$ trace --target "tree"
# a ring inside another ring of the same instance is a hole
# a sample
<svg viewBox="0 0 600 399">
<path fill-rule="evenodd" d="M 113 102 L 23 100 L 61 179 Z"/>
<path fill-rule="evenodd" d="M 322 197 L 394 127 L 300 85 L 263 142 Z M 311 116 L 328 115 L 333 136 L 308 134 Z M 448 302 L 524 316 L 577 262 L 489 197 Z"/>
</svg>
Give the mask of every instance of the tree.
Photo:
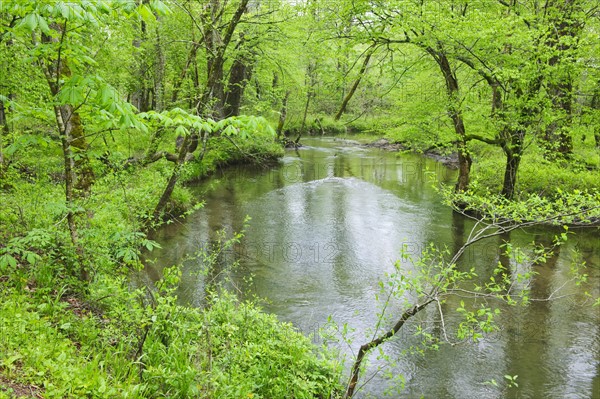
<svg viewBox="0 0 600 399">
<path fill-rule="evenodd" d="M 549 157 L 565 158 L 571 156 L 573 149 L 573 144 L 571 135 L 569 131 L 573 121 L 573 85 L 576 75 L 575 63 L 579 44 L 579 37 L 585 22 L 585 16 L 582 9 L 583 0 L 567 0 L 565 1 L 549 1 L 544 6 L 543 12 L 548 21 L 546 29 L 544 45 L 547 49 L 548 54 L 547 58 L 548 70 L 546 74 L 547 84 L 547 91 L 550 97 L 552 104 L 553 117 L 546 127 L 544 141 L 547 148 Z"/>
<path fill-rule="evenodd" d="M 111 16 L 111 12 L 135 12 L 135 9 L 117 7 L 113 9 L 105 3 L 99 3 L 99 8 L 94 4 L 86 2 L 80 4 L 50 1 L 24 5 L 20 1 L 8 2 L 2 4 L 20 20 L 10 32 L 23 41 L 31 40 L 30 53 L 44 75 L 52 101 L 52 107 L 63 157 L 65 192 L 66 220 L 72 243 L 76 250 L 78 271 L 72 270 L 83 280 L 88 280 L 90 276 L 86 266 L 85 252 L 79 237 L 79 220 L 85 212 L 81 206 L 81 200 L 89 195 L 95 178 L 90 162 L 88 136 L 85 129 L 81 111 L 87 108 L 98 117 L 98 125 L 107 123 L 112 126 L 128 127 L 135 126 L 143 128 L 141 124 L 137 123 L 131 105 L 120 100 L 115 94 L 115 90 L 99 76 L 89 72 L 95 65 L 91 49 L 82 44 L 89 33 L 96 30 L 100 23 Z"/>
<path fill-rule="evenodd" d="M 450 57 L 447 48 L 447 39 L 443 39 L 436 33 L 441 25 L 444 29 L 454 23 L 451 18 L 465 17 L 466 7 L 455 9 L 451 5 L 445 10 L 444 4 L 436 2 L 434 6 L 423 4 L 412 7 L 406 7 L 404 13 L 396 12 L 393 4 L 376 10 L 373 17 L 370 10 L 366 9 L 361 10 L 366 14 L 360 14 L 360 6 L 354 11 L 359 13 L 354 17 L 359 18 L 360 24 L 364 29 L 359 35 L 366 35 L 374 44 L 368 50 L 355 84 L 348 94 L 336 116 L 336 121 L 340 117 L 349 99 L 360 82 L 373 51 L 379 46 L 412 44 L 433 58 L 439 69 L 445 82 L 447 99 L 447 115 L 451 119 L 456 138 L 455 143 L 459 159 L 459 173 L 455 189 L 459 193 L 468 189 L 472 161 L 467 146 L 468 141 L 461 106 L 462 100 L 456 68 L 451 65 Z"/>
<path fill-rule="evenodd" d="M 227 51 L 234 37 L 235 32 L 243 16 L 247 11 L 249 0 L 241 0 L 234 5 L 233 13 L 228 20 L 223 20 L 228 4 L 219 0 L 211 0 L 208 4 L 205 11 L 201 14 L 202 32 L 206 54 L 206 84 L 198 109 L 199 114 L 206 114 L 218 119 L 225 117 L 225 75 L 224 71 Z"/>
<path fill-rule="evenodd" d="M 595 131 L 593 133 L 596 147 L 600 149 L 600 116 L 599 118 L 600 110 L 600 81 L 598 81 L 595 86 L 592 96 L 589 113 L 592 114 L 592 127 Z"/>
<path fill-rule="evenodd" d="M 128 163 L 141 162 L 144 166 L 164 158 L 174 163 L 173 168 L 163 191 L 150 219 L 146 222 L 146 229 L 151 228 L 160 221 L 181 174 L 185 164 L 192 161 L 201 162 L 207 149 L 208 136 L 219 136 L 224 139 L 231 141 L 233 137 L 239 137 L 245 140 L 256 134 L 262 133 L 275 134 L 264 119 L 249 116 L 231 117 L 216 122 L 209 118 L 204 118 L 191 114 L 180 108 L 175 108 L 161 113 L 151 112 L 140 114 L 140 118 L 152 121 L 156 132 L 153 137 L 152 142 L 143 158 Z M 178 143 L 178 152 L 174 154 L 161 151 L 157 151 L 157 139 L 168 129 L 173 129 L 180 139 Z M 198 157 L 194 154 L 199 146 L 199 140 L 202 140 L 202 150 Z"/>
<path fill-rule="evenodd" d="M 438 41 L 434 46 L 426 46 L 425 50 L 435 61 L 439 67 L 445 81 L 448 100 L 447 108 L 448 114 L 452 122 L 457 139 L 456 142 L 459 164 L 459 172 L 455 189 L 456 192 L 464 192 L 468 190 L 472 160 L 467 146 L 468 142 L 464 120 L 461 108 L 461 96 L 456 69 L 451 66 L 449 59 L 442 43 Z"/>
<path fill-rule="evenodd" d="M 354 95 L 357 89 L 367 70 L 370 61 L 376 49 L 376 46 L 372 45 L 365 52 L 364 56 L 363 61 L 355 79 L 353 84 L 350 89 L 345 96 L 339 109 L 334 118 L 335 121 L 339 120 L 345 111 L 348 104 Z"/>
</svg>

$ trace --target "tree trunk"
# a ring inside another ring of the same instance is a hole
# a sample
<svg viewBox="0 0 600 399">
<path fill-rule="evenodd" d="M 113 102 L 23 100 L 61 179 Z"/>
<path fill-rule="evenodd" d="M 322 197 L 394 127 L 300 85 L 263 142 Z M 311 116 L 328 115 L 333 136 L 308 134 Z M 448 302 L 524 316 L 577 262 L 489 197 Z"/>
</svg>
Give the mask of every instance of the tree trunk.
<svg viewBox="0 0 600 399">
<path fill-rule="evenodd" d="M 350 90 L 346 95 L 343 100 L 340 108 L 334 118 L 335 121 L 338 121 L 344 113 L 349 102 L 353 96 L 361 81 L 366 72 L 368 65 L 373 54 L 375 50 L 375 47 L 371 47 L 367 52 L 357 76 Z"/>
<path fill-rule="evenodd" d="M 197 57 L 193 57 L 193 68 L 192 73 L 193 71 L 192 80 L 193 86 L 192 95 L 190 95 L 190 104 L 189 109 L 198 109 L 200 106 L 200 91 L 201 93 L 200 86 L 200 77 Z"/>
<path fill-rule="evenodd" d="M 0 99 L 0 177 L 4 166 L 4 156 L 3 152 L 4 142 L 4 136 L 8 135 L 9 131 L 8 126 L 6 115 L 5 106 L 4 102 Z"/>
<path fill-rule="evenodd" d="M 190 140 L 190 136 L 186 135 L 183 139 L 182 145 L 179 150 L 179 154 L 171 175 L 158 203 L 153 213 L 153 221 L 155 222 L 159 220 L 165 208 L 168 203 L 176 185 L 188 152 L 188 145 Z"/>
<path fill-rule="evenodd" d="M 593 94 L 590 106 L 592 115 L 596 115 L 600 115 L 600 80 L 596 84 Z M 593 124 L 595 144 L 597 148 L 600 148 L 600 119 L 596 116 L 593 119 L 592 125 Z"/>
<path fill-rule="evenodd" d="M 509 151 L 505 151 L 506 157 L 506 162 L 503 186 L 501 194 L 506 198 L 512 200 L 514 196 L 517 178 L 518 170 L 521 158 L 520 153 L 516 153 L 511 150 L 507 150 Z"/>
<path fill-rule="evenodd" d="M 76 200 L 89 194 L 92 185 L 95 179 L 87 154 L 88 146 L 84 133 L 83 125 L 79 115 L 71 104 L 54 105 L 54 111 L 62 147 L 64 164 L 65 180 L 65 201 L 67 209 L 67 223 L 72 243 L 75 249 L 79 268 L 78 274 L 81 280 L 86 281 L 90 278 L 85 262 L 84 249 L 79 240 L 77 223 Z M 71 77 L 71 72 L 68 66 L 68 60 L 59 51 L 57 59 L 48 60 L 43 66 L 43 70 L 52 95 L 56 96 L 62 88 L 60 82 Z M 50 27 L 58 33 L 57 37 L 42 35 L 42 43 L 48 43 L 56 42 L 65 43 L 67 32 L 66 23 L 62 25 L 54 23 Z"/>
<path fill-rule="evenodd" d="M 240 113 L 240 109 L 244 91 L 247 84 L 252 74 L 252 61 L 242 55 L 238 55 L 234 61 L 230 71 L 229 81 L 227 88 L 227 92 L 224 103 L 224 117 L 238 116 Z"/>
<path fill-rule="evenodd" d="M 7 107 L 4 101 L 0 98 L 0 177 L 3 170 L 5 160 L 3 152 L 4 140 L 3 136 L 7 136 L 10 132 L 7 117 Z M 13 39 L 9 38 L 5 41 L 4 39 L 9 36 L 5 32 L 0 37 L 0 43 L 4 42 L 4 44 L 8 50 L 12 47 L 13 43 Z M 7 62 L 5 64 L 6 68 L 2 68 L 1 73 L 7 76 L 9 75 L 10 67 Z M 13 95 L 11 92 L 11 85 L 9 85 L 6 96 L 9 100 L 13 100 Z M 19 18 L 13 17 L 12 21 L 9 23 L 8 28 L 13 28 L 18 19 Z M 7 50 L 7 56 L 10 53 Z M 6 86 L 2 87 L 6 89 Z"/>
<path fill-rule="evenodd" d="M 165 57 L 162 46 L 159 27 L 157 24 L 156 29 L 156 43 L 155 47 L 156 55 L 155 60 L 154 77 L 153 100 L 153 109 L 160 113 L 164 108 L 164 102 L 165 90 L 164 86 L 165 64 Z M 158 16 L 156 20 L 159 20 Z"/>
<path fill-rule="evenodd" d="M 55 115 L 60 136 L 63 153 L 63 161 L 65 176 L 65 203 L 67 210 L 66 220 L 71 240 L 76 252 L 77 259 L 79 266 L 79 278 L 83 281 L 89 281 L 90 277 L 85 264 L 84 248 L 79 241 L 79 236 L 77 224 L 77 214 L 74 210 L 77 193 L 76 177 L 74 167 L 74 158 L 71 146 L 72 139 L 71 132 L 75 129 L 81 129 L 81 126 L 73 123 L 73 118 L 74 112 L 72 106 L 68 105 L 54 106 Z"/>
<path fill-rule="evenodd" d="M 457 148 L 459 163 L 459 174 L 455 188 L 455 192 L 459 193 L 467 191 L 469 185 L 472 160 L 468 151 L 465 125 L 460 106 L 460 91 L 457 77 L 451 66 L 446 54 L 440 44 L 436 49 L 429 47 L 426 50 L 434 59 L 438 65 L 444 77 L 447 91 L 448 101 L 447 112 L 452 121 L 457 139 Z"/>
<path fill-rule="evenodd" d="M 285 123 L 287 116 L 287 108 L 288 100 L 290 93 L 289 89 L 285 95 L 282 101 L 282 108 L 281 108 L 279 120 L 276 132 L 277 138 L 279 140 L 281 140 Z"/>
<path fill-rule="evenodd" d="M 208 66 L 209 73 L 208 74 L 206 87 L 202 98 L 201 105 L 205 108 L 198 110 L 198 114 L 207 114 L 215 119 L 222 119 L 224 115 L 223 104 L 224 97 L 223 68 L 224 60 L 219 56 L 213 58 L 209 55 Z"/>
<path fill-rule="evenodd" d="M 131 103 L 141 112 L 147 112 L 150 108 L 150 90 L 148 86 L 148 76 L 149 66 L 146 59 L 147 55 L 143 45 L 147 40 L 147 27 L 145 22 L 141 20 L 140 29 L 140 36 L 133 41 L 133 46 L 140 50 L 139 59 L 139 63 L 137 75 L 137 80 L 135 89 L 130 95 Z M 147 4 L 148 0 L 143 0 L 143 3 Z"/>
<path fill-rule="evenodd" d="M 224 70 L 226 51 L 233 37 L 235 30 L 241 19 L 242 15 L 246 12 L 249 0 L 241 0 L 236 10 L 222 32 L 217 27 L 221 25 L 221 20 L 223 13 L 222 7 L 226 7 L 217 0 L 212 0 L 208 6 L 210 15 L 209 14 L 203 22 L 204 28 L 204 41 L 207 57 L 207 75 L 206 86 L 200 102 L 198 103 L 197 110 L 197 114 L 207 114 L 216 119 L 222 119 L 225 114 L 224 106 L 225 100 Z"/>
<path fill-rule="evenodd" d="M 73 186 L 76 191 L 76 197 L 84 197 L 88 195 L 95 180 L 95 177 L 88 156 L 88 150 L 89 146 L 85 136 L 83 124 L 80 116 L 71 104 L 56 106 L 55 114 L 60 135 L 64 137 L 66 143 L 70 159 L 70 167 L 73 173 Z M 68 65 L 68 60 L 63 57 L 46 65 L 44 72 L 52 95 L 56 96 L 62 88 L 60 85 L 62 79 L 71 77 L 71 71 Z M 63 36 L 61 40 L 64 40 L 66 27 L 53 24 L 52 28 L 60 32 Z M 57 40 L 46 36 L 43 39 L 48 42 Z"/>
<path fill-rule="evenodd" d="M 469 154 L 464 141 L 460 141 L 458 145 L 459 174 L 455 188 L 455 192 L 459 193 L 467 191 L 469 185 L 470 179 L 470 171 L 472 163 L 472 160 Z"/>
<path fill-rule="evenodd" d="M 95 176 L 88 157 L 88 144 L 85 137 L 83 126 L 80 116 L 77 112 L 74 112 L 71 106 L 63 106 L 60 108 L 70 108 L 62 113 L 70 116 L 66 122 L 67 128 L 65 135 L 69 141 L 74 157 L 73 163 L 75 175 L 75 188 L 84 196 L 88 196 L 95 181 Z"/>
<path fill-rule="evenodd" d="M 310 103 L 312 96 L 311 90 L 310 88 L 306 99 L 302 122 L 298 135 L 294 141 L 297 144 L 304 133 L 306 126 L 306 124 Z"/>
<path fill-rule="evenodd" d="M 555 112 L 554 119 L 547 127 L 544 136 L 544 142 L 546 149 L 546 156 L 548 159 L 559 158 L 566 159 L 573 153 L 573 141 L 569 129 L 572 124 L 572 92 L 573 88 L 571 77 L 565 77 L 559 82 L 549 84 L 547 89 L 552 101 L 552 107 Z"/>
<path fill-rule="evenodd" d="M 316 78 L 315 74 L 316 70 L 316 64 L 311 61 L 307 68 L 307 72 L 305 78 L 305 84 L 307 87 L 307 93 L 302 122 L 300 130 L 297 137 L 293 142 L 297 144 L 304 133 L 306 128 L 306 123 L 311 100 L 315 96 L 314 87 L 316 84 Z"/>
<path fill-rule="evenodd" d="M 547 158 L 566 158 L 572 154 L 573 148 L 572 137 L 568 130 L 572 123 L 573 79 L 570 68 L 573 63 L 572 59 L 578 45 L 576 39 L 581 29 L 581 22 L 575 20 L 573 15 L 576 11 L 578 0 L 551 0 L 546 3 L 546 11 L 549 15 L 549 26 L 546 41 L 546 45 L 554 55 L 549 59 L 548 64 L 553 72 L 548 77 L 548 91 L 552 103 L 552 107 L 555 112 L 555 120 L 548 125 L 544 136 L 544 140 L 547 151 Z"/>
<path fill-rule="evenodd" d="M 1 130 L 0 134 L 4 134 L 5 135 L 9 133 L 9 129 L 6 114 L 6 109 L 4 101 L 3 102 L 0 98 L 0 130 Z"/>
</svg>

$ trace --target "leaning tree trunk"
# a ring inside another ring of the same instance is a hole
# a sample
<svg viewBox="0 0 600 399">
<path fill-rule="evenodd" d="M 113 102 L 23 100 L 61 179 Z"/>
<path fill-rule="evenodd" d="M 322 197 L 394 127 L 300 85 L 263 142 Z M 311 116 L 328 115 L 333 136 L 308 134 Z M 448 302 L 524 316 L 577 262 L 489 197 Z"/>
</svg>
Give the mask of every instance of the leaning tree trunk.
<svg viewBox="0 0 600 399">
<path fill-rule="evenodd" d="M 223 80 L 224 74 L 223 70 L 224 66 L 224 59 L 219 56 L 216 58 L 209 61 L 209 73 L 205 90 L 202 97 L 201 105 L 204 108 L 198 110 L 199 114 L 205 114 L 216 119 L 222 119 L 224 115 L 223 103 L 224 97 L 224 85 Z"/>
<path fill-rule="evenodd" d="M 139 52 L 138 60 L 139 62 L 137 73 L 137 80 L 135 89 L 130 95 L 130 102 L 141 112 L 147 112 L 150 108 L 150 95 L 151 91 L 147 84 L 149 80 L 148 75 L 150 66 L 147 57 L 148 57 L 146 49 L 144 48 L 147 40 L 147 26 L 145 22 L 141 21 L 140 26 L 139 37 L 132 41 L 133 46 L 137 48 Z M 147 3 L 149 0 L 143 0 L 143 3 Z"/>
<path fill-rule="evenodd" d="M 191 47 L 187 58 L 186 63 L 179 76 L 177 80 L 174 82 L 172 95 L 171 99 L 171 103 L 176 103 L 178 99 L 179 93 L 182 85 L 188 73 L 188 71 L 195 63 L 198 47 L 199 49 L 199 44 L 194 42 Z"/>
<path fill-rule="evenodd" d="M 206 85 L 201 100 L 196 107 L 198 114 L 207 114 L 217 119 L 222 119 L 225 114 L 224 106 L 225 100 L 224 69 L 227 49 L 232 41 L 233 35 L 243 15 L 247 10 L 249 0 L 241 0 L 231 18 L 227 24 L 222 24 L 223 9 L 221 9 L 226 6 L 218 0 L 212 0 L 207 6 L 209 13 L 208 18 L 203 21 L 204 29 L 203 35 L 207 58 L 207 74 Z M 224 26 L 223 31 L 216 27 Z"/>
<path fill-rule="evenodd" d="M 183 139 L 183 141 L 179 150 L 178 157 L 166 187 L 161 196 L 153 213 L 153 222 L 159 221 L 161 216 L 169 201 L 179 178 L 180 174 L 188 152 L 188 145 L 190 141 L 190 136 L 186 135 Z"/>
<path fill-rule="evenodd" d="M 366 72 L 369 63 L 372 56 L 375 51 L 375 47 L 371 47 L 367 52 L 357 76 L 351 88 L 344 98 L 340 107 L 340 108 L 334 118 L 335 121 L 338 121 L 346 110 L 347 106 L 349 102 L 352 98 L 356 91 L 360 83 Z"/>
</svg>

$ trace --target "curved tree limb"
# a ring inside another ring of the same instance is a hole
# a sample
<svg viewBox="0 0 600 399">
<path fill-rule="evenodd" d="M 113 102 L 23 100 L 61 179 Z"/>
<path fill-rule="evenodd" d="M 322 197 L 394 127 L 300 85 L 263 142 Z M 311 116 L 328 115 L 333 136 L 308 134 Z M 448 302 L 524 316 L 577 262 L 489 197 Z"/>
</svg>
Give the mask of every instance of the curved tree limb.
<svg viewBox="0 0 600 399">
<path fill-rule="evenodd" d="M 404 312 L 400 318 L 390 330 L 380 336 L 365 344 L 361 345 L 356 359 L 353 365 L 350 380 L 345 394 L 343 398 L 348 399 L 354 395 L 360 372 L 360 368 L 365 356 L 373 349 L 380 345 L 391 338 L 401 329 L 405 322 L 435 300 L 431 298 L 421 304 L 417 304 L 410 309 Z"/>
</svg>

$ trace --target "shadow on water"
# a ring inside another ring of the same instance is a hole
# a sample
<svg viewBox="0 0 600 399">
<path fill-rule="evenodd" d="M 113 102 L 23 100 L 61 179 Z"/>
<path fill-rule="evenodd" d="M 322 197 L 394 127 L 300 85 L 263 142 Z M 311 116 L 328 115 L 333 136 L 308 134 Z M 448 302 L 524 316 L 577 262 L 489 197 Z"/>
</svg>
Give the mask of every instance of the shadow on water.
<svg viewBox="0 0 600 399">
<path fill-rule="evenodd" d="M 220 265 L 210 270 L 208 278 L 228 280 L 247 298 L 263 298 L 263 308 L 309 335 L 324 327 L 330 314 L 339 324 L 348 323 L 355 330 L 350 335 L 354 352 L 365 339 L 365 332 L 374 325 L 380 307 L 375 298 L 386 272 L 391 272 L 403 246 L 415 257 L 430 243 L 456 250 L 465 242 L 474 223 L 441 204 L 435 184 L 454 182 L 455 172 L 432 160 L 416 155 L 402 155 L 354 146 L 328 138 L 307 141 L 308 146 L 288 153 L 277 167 L 266 169 L 233 168 L 223 171 L 196 188 L 197 195 L 205 200 L 205 206 L 182 223 L 166 226 L 157 237 L 163 248 L 153 255 L 157 260 L 140 278 L 147 283 L 158 278 L 161 268 L 184 262 L 184 276 L 178 292 L 181 302 L 198 306 L 203 304 L 207 278 L 201 260 L 185 258 L 214 243 L 217 230 L 241 231 L 246 214 L 252 218 L 243 241 L 221 255 L 221 265 L 239 261 L 238 268 L 224 273 Z M 397 340 L 385 344 L 385 350 L 396 363 L 391 369 L 393 374 L 405 376 L 406 385 L 399 397 L 454 398 L 599 398 L 600 316 L 597 309 L 582 309 L 575 304 L 585 299 L 581 288 L 569 287 L 576 295 L 550 302 L 534 302 L 527 306 L 503 309 L 500 330 L 477 343 L 443 347 L 421 355 L 406 352 L 420 340 L 414 336 L 417 326 L 429 328 L 431 333 L 441 335 L 437 312 L 429 309 L 404 327 Z M 568 282 L 571 261 L 576 258 L 590 266 L 588 290 L 600 295 L 600 248 L 597 229 L 584 229 L 574 236 L 544 263 L 531 266 L 538 274 L 529 281 L 533 297 L 547 296 Z M 549 247 L 556 232 L 549 228 L 527 231 L 513 231 L 510 236 L 501 236 L 477 243 L 467 251 L 457 266 L 466 270 L 473 268 L 483 281 L 489 278 L 498 264 L 519 266 L 499 248 L 505 241 L 517 245 L 535 241 Z M 379 374 L 356 396 L 379 397 L 394 383 L 386 376 Z M 500 390 L 484 382 L 493 379 L 502 383 L 505 374 L 518 376 L 519 389 Z M 460 305 L 458 299 L 444 304 L 450 314 Z M 372 358 L 369 375 L 385 362 Z M 400 265 L 407 270 L 412 267 L 407 261 Z M 341 351 L 349 354 L 351 349 L 342 345 Z"/>
</svg>

